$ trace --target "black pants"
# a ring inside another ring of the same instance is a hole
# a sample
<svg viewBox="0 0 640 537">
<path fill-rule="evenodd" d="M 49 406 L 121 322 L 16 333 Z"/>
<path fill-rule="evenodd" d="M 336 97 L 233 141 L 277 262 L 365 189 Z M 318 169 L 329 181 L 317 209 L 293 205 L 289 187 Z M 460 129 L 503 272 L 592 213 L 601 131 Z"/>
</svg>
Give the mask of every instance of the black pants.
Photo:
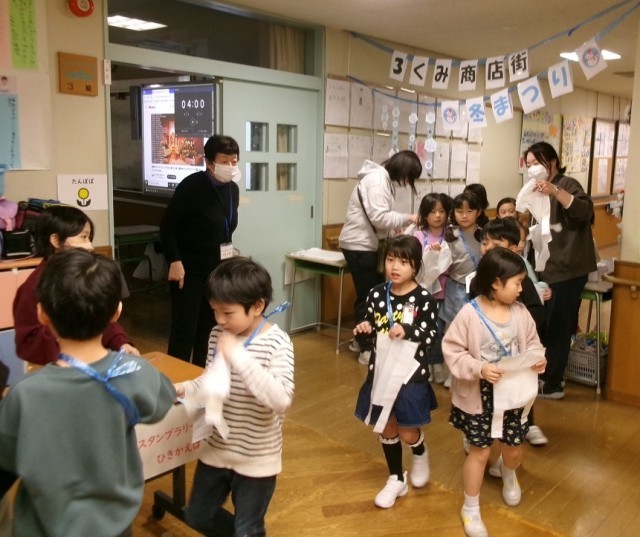
<svg viewBox="0 0 640 537">
<path fill-rule="evenodd" d="M 186 361 L 190 361 L 195 365 L 204 367 L 206 362 L 208 347 L 208 342 L 211 331 L 215 324 L 215 316 L 205 297 L 205 286 L 208 275 L 190 274 L 186 273 L 183 288 L 179 289 L 177 282 L 170 282 L 172 321 L 167 354 Z"/>
<path fill-rule="evenodd" d="M 551 284 L 552 296 L 550 300 L 546 302 L 546 323 L 545 336 L 543 342 L 546 348 L 547 367 L 544 377 L 545 383 L 544 392 L 549 393 L 561 390 L 561 382 L 567 365 L 572 335 L 575 333 L 582 291 L 587 281 L 587 275 Z"/>
<path fill-rule="evenodd" d="M 342 249 L 342 251 L 351 273 L 356 293 L 356 298 L 354 306 L 355 312 L 355 321 L 358 323 L 365 319 L 366 312 L 366 300 L 369 292 L 372 288 L 380 283 L 384 282 L 384 276 L 377 271 L 378 257 L 378 251 L 355 251 Z M 370 350 L 372 347 L 373 338 L 363 335 L 361 335 L 356 338 L 360 346 L 361 350 Z"/>
</svg>

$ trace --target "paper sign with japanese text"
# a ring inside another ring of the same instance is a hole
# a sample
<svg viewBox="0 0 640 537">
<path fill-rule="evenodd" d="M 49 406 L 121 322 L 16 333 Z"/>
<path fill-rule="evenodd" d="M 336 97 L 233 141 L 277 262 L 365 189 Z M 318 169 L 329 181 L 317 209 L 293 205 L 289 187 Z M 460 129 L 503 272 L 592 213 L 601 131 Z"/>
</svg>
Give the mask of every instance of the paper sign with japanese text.
<svg viewBox="0 0 640 537">
<path fill-rule="evenodd" d="M 108 210 L 108 183 L 106 174 L 84 174 L 80 175 L 57 175 L 58 198 L 62 203 L 77 207 L 84 211 Z"/>
</svg>

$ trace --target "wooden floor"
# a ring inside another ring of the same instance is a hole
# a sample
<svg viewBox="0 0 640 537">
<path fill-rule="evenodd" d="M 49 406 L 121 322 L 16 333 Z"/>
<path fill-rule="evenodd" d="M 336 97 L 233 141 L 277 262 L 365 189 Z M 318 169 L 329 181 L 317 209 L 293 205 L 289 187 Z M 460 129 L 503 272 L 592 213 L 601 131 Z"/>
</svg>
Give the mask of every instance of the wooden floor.
<svg viewBox="0 0 640 537">
<path fill-rule="evenodd" d="M 464 536 L 459 516 L 462 499 L 461 467 L 464 457 L 460 434 L 447 423 L 451 397 L 443 386 L 435 386 L 440 408 L 433 413 L 433 422 L 424 428 L 431 461 L 431 482 L 422 490 L 413 489 L 389 511 L 374 507 L 373 498 L 386 481 L 387 473 L 381 449 L 373 433 L 353 416 L 353 407 L 366 370 L 356 362 L 356 355 L 345 349 L 336 357 L 334 331 L 312 331 L 294 336 L 296 368 L 296 394 L 285 424 L 284 465 L 267 518 L 268 533 L 273 536 L 368 536 L 417 535 Z M 516 508 L 507 508 L 501 500 L 501 481 L 487 475 L 481 493 L 482 515 L 492 536 L 523 536 L 630 537 L 640 534 L 640 464 L 640 410 L 608 402 L 592 388 L 568 382 L 564 401 L 539 400 L 536 404 L 536 420 L 550 439 L 549 445 L 539 448 L 526 447 L 524 463 L 518 474 L 523 491 L 522 503 Z M 151 292 L 135 293 L 125 303 L 123 322 L 142 351 L 165 350 L 168 330 L 168 299 L 163 288 Z M 135 525 L 136 536 L 187 536 L 198 535 L 168 513 L 160 522 L 149 518 L 155 489 L 171 493 L 169 477 L 147 483 L 144 503 Z M 608 311 L 605 307 L 603 325 L 608 326 Z M 187 468 L 189 486 L 194 465 Z"/>
</svg>

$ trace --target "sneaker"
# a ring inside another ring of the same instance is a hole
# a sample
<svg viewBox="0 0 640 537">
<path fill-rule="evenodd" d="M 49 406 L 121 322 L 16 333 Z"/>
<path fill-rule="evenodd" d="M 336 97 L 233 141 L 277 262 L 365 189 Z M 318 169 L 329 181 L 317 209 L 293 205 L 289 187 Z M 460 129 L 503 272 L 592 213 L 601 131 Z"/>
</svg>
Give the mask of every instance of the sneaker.
<svg viewBox="0 0 640 537">
<path fill-rule="evenodd" d="M 358 359 L 358 363 L 362 364 L 363 365 L 368 365 L 370 360 L 371 352 L 372 351 L 362 351 L 359 356 Z"/>
<path fill-rule="evenodd" d="M 531 425 L 528 432 L 525 437 L 528 442 L 533 446 L 540 446 L 544 445 L 548 443 L 548 438 L 544 435 L 543 431 L 539 427 L 535 425 Z"/>
<path fill-rule="evenodd" d="M 348 349 L 352 352 L 357 353 L 361 352 L 360 346 L 358 342 L 354 339 L 352 339 L 349 344 L 348 347 Z"/>
<path fill-rule="evenodd" d="M 559 400 L 565 398 L 565 393 L 562 388 L 560 390 L 548 392 L 543 388 L 539 392 L 537 396 L 540 398 L 544 399 Z"/>
<path fill-rule="evenodd" d="M 410 480 L 413 487 L 419 488 L 423 487 L 428 483 L 430 475 L 429 459 L 427 451 L 425 447 L 425 452 L 421 455 L 413 455 L 412 460 L 412 466 L 410 472 Z"/>
<path fill-rule="evenodd" d="M 483 522 L 479 512 L 476 514 L 468 514 L 463 507 L 461 513 L 465 534 L 468 537 L 488 537 L 488 532 Z"/>
<path fill-rule="evenodd" d="M 513 477 L 505 479 L 503 476 L 503 483 L 502 496 L 504 501 L 506 505 L 511 506 L 517 506 L 521 501 L 521 489 L 517 477 L 514 471 Z"/>
<path fill-rule="evenodd" d="M 452 376 L 449 374 L 445 380 L 444 379 L 443 386 L 447 389 L 449 389 L 451 386 L 452 380 Z"/>
<path fill-rule="evenodd" d="M 385 486 L 376 496 L 374 501 L 375 505 L 381 508 L 389 508 L 393 506 L 397 498 L 401 497 L 407 494 L 408 491 L 407 476 L 406 470 L 403 475 L 404 481 L 399 481 L 397 475 L 392 475 L 389 477 Z"/>
<path fill-rule="evenodd" d="M 493 477 L 500 478 L 502 477 L 502 455 L 500 455 L 493 464 L 490 465 L 488 471 L 489 475 Z"/>
</svg>

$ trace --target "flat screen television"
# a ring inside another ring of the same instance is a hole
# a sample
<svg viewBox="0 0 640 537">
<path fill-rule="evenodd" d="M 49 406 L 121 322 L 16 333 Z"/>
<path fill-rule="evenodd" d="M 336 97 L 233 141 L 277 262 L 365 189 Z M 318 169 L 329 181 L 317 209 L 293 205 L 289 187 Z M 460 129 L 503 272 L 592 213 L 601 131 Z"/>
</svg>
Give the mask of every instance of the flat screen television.
<svg viewBox="0 0 640 537">
<path fill-rule="evenodd" d="M 204 145 L 215 129 L 215 89 L 213 83 L 190 84 L 168 84 L 143 86 L 141 93 L 143 157 L 143 193 L 152 195 L 171 196 L 176 187 L 186 176 L 205 168 L 204 153 Z"/>
</svg>

